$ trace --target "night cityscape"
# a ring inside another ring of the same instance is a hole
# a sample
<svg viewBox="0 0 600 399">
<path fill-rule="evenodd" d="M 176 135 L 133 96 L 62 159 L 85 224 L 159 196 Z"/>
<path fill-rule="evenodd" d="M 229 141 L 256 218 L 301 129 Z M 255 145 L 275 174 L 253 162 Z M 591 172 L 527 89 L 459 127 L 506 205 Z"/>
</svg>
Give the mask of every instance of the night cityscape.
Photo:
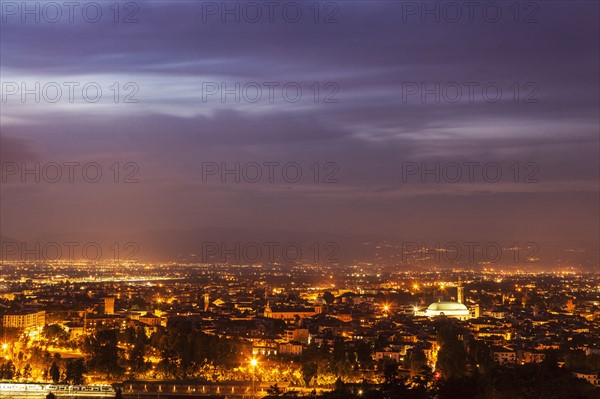
<svg viewBox="0 0 600 399">
<path fill-rule="evenodd" d="M 230 399 L 600 399 L 600 2 L 587 0 L 417 1 L 391 0 L 175 0 L 0 1 L 0 398 Z"/>
</svg>

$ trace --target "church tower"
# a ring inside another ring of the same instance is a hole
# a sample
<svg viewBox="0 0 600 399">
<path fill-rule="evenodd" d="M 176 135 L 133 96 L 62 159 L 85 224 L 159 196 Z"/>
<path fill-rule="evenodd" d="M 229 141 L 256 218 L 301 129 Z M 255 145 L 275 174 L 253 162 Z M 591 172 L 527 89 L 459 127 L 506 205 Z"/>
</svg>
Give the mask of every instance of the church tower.
<svg viewBox="0 0 600 399">
<path fill-rule="evenodd" d="M 205 293 L 203 297 L 203 305 L 204 312 L 207 312 L 210 305 L 210 297 L 208 293 Z"/>
<path fill-rule="evenodd" d="M 465 299 L 464 296 L 464 288 L 462 284 L 462 279 L 459 275 L 457 290 L 457 302 L 464 304 Z"/>
<path fill-rule="evenodd" d="M 114 315 L 115 313 L 115 298 L 113 297 L 105 297 L 104 300 L 104 314 L 109 315 Z"/>
</svg>

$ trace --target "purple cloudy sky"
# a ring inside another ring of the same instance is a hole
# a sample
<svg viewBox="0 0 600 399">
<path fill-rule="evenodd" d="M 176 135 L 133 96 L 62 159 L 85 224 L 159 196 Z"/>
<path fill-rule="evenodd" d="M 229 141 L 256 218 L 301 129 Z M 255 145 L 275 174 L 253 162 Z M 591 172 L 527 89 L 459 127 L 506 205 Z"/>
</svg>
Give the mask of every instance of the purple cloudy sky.
<svg viewBox="0 0 600 399">
<path fill-rule="evenodd" d="M 315 24 L 312 2 L 298 2 L 304 14 L 297 23 L 289 23 L 276 8 L 272 24 L 265 15 L 256 24 L 208 14 L 202 1 L 136 1 L 139 10 L 122 8 L 120 19 L 133 10 L 139 23 L 114 23 L 110 2 L 96 2 L 104 8 L 99 23 L 87 23 L 76 10 L 74 22 L 21 21 L 3 2 L 0 65 L 4 92 L 9 81 L 34 87 L 35 82 L 97 82 L 104 90 L 98 103 L 85 103 L 76 89 L 74 102 L 35 102 L 32 95 L 23 103 L 19 95 L 3 98 L 1 117 L 1 159 L 3 163 L 98 162 L 110 177 L 110 164 L 134 162 L 139 166 L 138 184 L 114 184 L 109 176 L 94 185 L 83 181 L 35 184 L 9 175 L 1 186 L 1 234 L 24 240 L 46 232 L 134 232 L 152 229 L 183 229 L 212 226 L 310 231 L 378 233 L 400 237 L 452 240 L 476 239 L 571 242 L 596 251 L 599 239 L 599 3 L 594 1 L 540 1 L 521 11 L 520 19 L 533 14 L 532 23 L 514 23 L 514 10 L 505 2 L 497 2 L 503 13 L 499 21 L 491 24 L 476 8 L 473 23 L 465 16 L 455 24 L 442 14 L 440 22 L 407 14 L 406 1 L 344 1 L 319 3 L 321 21 Z M 301 182 L 221 183 L 216 176 L 202 182 L 202 162 L 269 162 L 298 162 L 304 170 Z M 417 177 L 402 182 L 402 162 L 471 162 L 497 162 L 505 173 L 497 184 L 476 177 L 475 182 L 422 184 Z M 286 102 L 276 88 L 274 102 L 264 98 L 255 103 L 214 96 L 203 102 L 203 83 L 246 84 L 250 82 L 297 82 L 304 90 L 300 102 Z M 428 85 L 471 82 L 479 84 L 471 102 L 465 89 L 459 101 L 449 101 L 453 91 L 436 104 L 431 94 L 422 101 L 419 95 L 403 98 L 409 81 Z M 314 184 L 309 166 L 315 162 L 338 164 L 337 184 Z M 537 164 L 539 183 L 513 183 L 511 167 L 516 162 Z M 114 83 L 136 83 L 138 103 L 114 103 L 109 87 Z M 323 97 L 331 92 L 322 87 L 332 81 L 339 89 L 335 103 L 314 102 L 310 86 L 319 81 Z M 500 101 L 490 102 L 481 96 L 481 86 L 492 81 L 503 89 Z M 519 102 L 514 102 L 514 83 L 521 84 Z M 534 86 L 536 102 L 524 102 Z M 337 23 L 322 23 L 330 13 Z M 226 2 L 231 8 L 244 2 Z M 221 8 L 225 2 L 211 2 Z"/>
</svg>

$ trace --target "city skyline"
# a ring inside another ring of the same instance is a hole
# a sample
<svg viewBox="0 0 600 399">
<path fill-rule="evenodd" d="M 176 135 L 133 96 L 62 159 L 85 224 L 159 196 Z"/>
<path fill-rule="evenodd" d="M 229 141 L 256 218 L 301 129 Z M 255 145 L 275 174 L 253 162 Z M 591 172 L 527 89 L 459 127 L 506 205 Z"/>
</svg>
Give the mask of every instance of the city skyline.
<svg viewBox="0 0 600 399">
<path fill-rule="evenodd" d="M 600 2 L 585 0 L 417 0 L 82 0 L 76 1 L 0 0 L 0 398 L 229 399 L 599 399 L 600 389 Z"/>
</svg>

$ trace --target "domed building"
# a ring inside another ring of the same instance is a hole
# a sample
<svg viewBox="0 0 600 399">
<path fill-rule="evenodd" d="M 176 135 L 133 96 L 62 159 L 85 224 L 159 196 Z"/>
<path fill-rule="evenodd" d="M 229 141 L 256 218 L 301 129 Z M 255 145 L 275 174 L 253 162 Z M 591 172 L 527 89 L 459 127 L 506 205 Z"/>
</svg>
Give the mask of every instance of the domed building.
<svg viewBox="0 0 600 399">
<path fill-rule="evenodd" d="M 440 301 L 430 304 L 425 311 L 416 307 L 414 309 L 414 316 L 423 316 L 430 317 L 443 316 L 456 318 L 460 320 L 466 320 L 472 317 L 471 312 L 464 303 L 465 299 L 465 291 L 462 283 L 462 279 L 459 276 L 457 288 L 457 301 Z M 476 305 L 475 317 L 479 317 L 479 307 Z"/>
<path fill-rule="evenodd" d="M 468 308 L 463 304 L 458 302 L 450 301 L 441 301 L 430 304 L 424 313 L 425 316 L 429 317 L 444 316 L 457 318 L 461 320 L 466 320 L 470 318 L 470 312 Z"/>
</svg>

